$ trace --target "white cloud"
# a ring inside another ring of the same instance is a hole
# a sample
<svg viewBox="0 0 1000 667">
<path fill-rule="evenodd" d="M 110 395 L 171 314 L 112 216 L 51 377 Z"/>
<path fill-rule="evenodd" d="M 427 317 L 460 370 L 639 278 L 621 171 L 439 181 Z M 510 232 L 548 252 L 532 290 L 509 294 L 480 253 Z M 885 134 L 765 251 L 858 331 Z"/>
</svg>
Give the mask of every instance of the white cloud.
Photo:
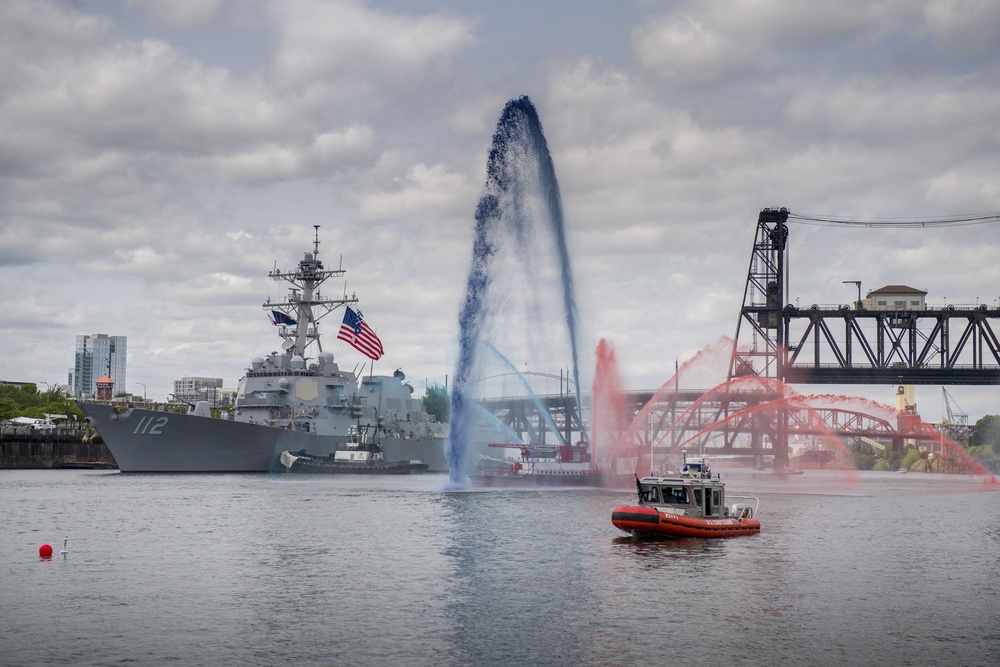
<svg viewBox="0 0 1000 667">
<path fill-rule="evenodd" d="M 362 192 L 358 198 L 359 210 L 367 221 L 389 220 L 402 217 L 404 219 L 440 215 L 446 212 L 453 206 L 455 194 L 463 191 L 473 196 L 475 192 L 470 186 L 468 179 L 461 175 L 450 173 L 445 165 L 428 165 L 419 163 L 408 166 L 406 173 L 386 179 L 380 183 L 381 189 Z"/>
<path fill-rule="evenodd" d="M 212 22 L 219 14 L 226 0 L 126 0 L 126 4 L 140 7 L 156 22 L 173 29 L 193 28 L 203 26 Z"/>
<path fill-rule="evenodd" d="M 932 77 L 914 81 L 903 80 L 887 81 L 874 77 L 805 86 L 795 92 L 786 107 L 786 119 L 797 125 L 807 125 L 813 130 L 861 139 L 872 144 L 893 142 L 904 136 L 916 136 L 921 143 L 945 139 L 957 148 L 968 148 L 968 140 L 977 141 L 995 125 L 994 120 L 1000 112 L 1000 94 L 985 82 L 951 77 Z"/>
<path fill-rule="evenodd" d="M 374 134 L 371 128 L 360 124 L 356 124 L 333 132 L 324 132 L 295 145 L 289 142 L 251 145 L 247 151 L 228 153 L 209 157 L 203 161 L 215 176 L 224 182 L 241 183 L 260 183 L 307 177 L 319 177 L 348 166 L 359 160 L 366 161 L 374 159 L 378 151 Z"/>
<path fill-rule="evenodd" d="M 991 51 L 1000 40 L 1000 5 L 990 0 L 935 0 L 926 3 L 923 12 L 926 22 L 938 45 L 945 51 L 964 55 Z"/>
<path fill-rule="evenodd" d="M 428 68 L 446 64 L 446 59 L 473 42 L 470 21 L 442 14 L 418 15 L 395 14 L 370 8 L 355 0 L 296 0 L 273 5 L 270 11 L 280 30 L 280 42 L 274 57 L 274 81 L 281 88 L 304 89 L 316 86 L 332 86 L 340 92 L 359 93 L 370 89 L 374 80 L 386 80 L 402 86 L 425 77 Z"/>
<path fill-rule="evenodd" d="M 902 0 L 888 0 L 881 2 L 853 2 L 829 1 L 790 3 L 777 0 L 754 0 L 736 3 L 712 0 L 706 2 L 686 2 L 671 11 L 653 18 L 633 30 L 632 47 L 639 64 L 652 75 L 678 85 L 704 85 L 730 81 L 741 76 L 757 77 L 787 70 L 798 70 L 806 64 L 810 55 L 832 45 L 842 48 L 880 38 L 911 23 L 919 16 L 920 5 Z"/>
<path fill-rule="evenodd" d="M 688 14 L 673 14 L 651 22 L 635 30 L 634 35 L 636 57 L 646 69 L 654 71 L 656 75 L 674 83 L 683 84 L 703 84 L 712 82 L 739 72 L 757 68 L 767 65 L 758 59 L 747 58 L 746 44 Z"/>
</svg>

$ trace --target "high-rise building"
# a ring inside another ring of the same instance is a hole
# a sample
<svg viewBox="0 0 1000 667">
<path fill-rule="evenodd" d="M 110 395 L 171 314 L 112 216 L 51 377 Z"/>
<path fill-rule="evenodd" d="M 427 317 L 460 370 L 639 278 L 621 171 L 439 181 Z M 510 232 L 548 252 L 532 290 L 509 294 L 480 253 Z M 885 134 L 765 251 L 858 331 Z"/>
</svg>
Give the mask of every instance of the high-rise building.
<svg viewBox="0 0 1000 667">
<path fill-rule="evenodd" d="M 105 374 L 114 381 L 114 394 L 127 391 L 126 376 L 127 337 L 123 336 L 109 336 L 105 334 L 77 335 L 74 367 L 72 377 L 72 388 L 75 396 L 96 396 L 96 381 Z"/>
</svg>

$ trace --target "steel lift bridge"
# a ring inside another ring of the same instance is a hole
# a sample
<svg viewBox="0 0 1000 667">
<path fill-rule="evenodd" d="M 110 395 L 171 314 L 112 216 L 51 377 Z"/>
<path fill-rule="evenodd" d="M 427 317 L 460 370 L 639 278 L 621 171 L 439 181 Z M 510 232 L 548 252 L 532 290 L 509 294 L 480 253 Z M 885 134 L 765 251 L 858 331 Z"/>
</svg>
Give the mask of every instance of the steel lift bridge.
<svg viewBox="0 0 1000 667">
<path fill-rule="evenodd" d="M 788 258 L 789 222 L 877 227 L 918 227 L 999 222 L 999 215 L 915 221 L 874 222 L 793 215 L 787 208 L 765 208 L 760 213 L 728 375 L 729 380 L 748 377 L 774 379 L 772 396 L 765 392 L 751 401 L 774 401 L 778 407 L 790 384 L 1000 385 L 1000 339 L 994 331 L 1000 312 L 996 306 L 925 308 L 921 310 L 891 309 L 868 310 L 861 298 L 860 281 L 845 281 L 858 285 L 858 301 L 852 306 L 798 308 L 788 302 Z M 813 428 L 800 429 L 801 421 L 793 410 L 764 411 L 756 421 L 753 409 L 746 420 L 727 427 L 721 451 L 733 452 L 736 433 L 750 433 L 753 454 L 765 453 L 764 435 L 770 440 L 775 467 L 788 464 L 788 435 L 825 430 Z M 908 431 L 913 426 L 902 419 L 894 426 L 882 420 L 845 410 L 833 410 L 823 414 L 824 428 L 843 435 L 888 437 L 898 449 L 904 438 L 930 437 L 926 432 Z M 720 421 L 731 408 L 720 404 Z"/>
</svg>

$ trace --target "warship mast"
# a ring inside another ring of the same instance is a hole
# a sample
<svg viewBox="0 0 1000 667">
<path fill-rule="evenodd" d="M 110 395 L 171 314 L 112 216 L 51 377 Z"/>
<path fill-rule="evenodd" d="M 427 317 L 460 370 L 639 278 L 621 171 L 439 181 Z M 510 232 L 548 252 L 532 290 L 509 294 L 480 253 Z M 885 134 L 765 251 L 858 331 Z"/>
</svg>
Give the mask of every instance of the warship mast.
<svg viewBox="0 0 1000 667">
<path fill-rule="evenodd" d="M 322 296 L 318 288 L 329 278 L 345 276 L 346 271 L 342 268 L 326 270 L 319 258 L 319 225 L 314 225 L 315 233 L 313 253 L 307 252 L 294 271 L 273 270 L 267 275 L 274 280 L 284 280 L 290 283 L 289 294 L 283 302 L 275 304 L 268 301 L 262 306 L 267 312 L 278 310 L 294 321 L 290 323 L 275 322 L 280 326 L 279 334 L 285 341 L 283 347 L 286 355 L 306 357 L 306 349 L 314 341 L 322 352 L 318 323 L 321 319 L 341 306 L 357 303 L 358 299 L 354 296 L 330 299 Z"/>
</svg>

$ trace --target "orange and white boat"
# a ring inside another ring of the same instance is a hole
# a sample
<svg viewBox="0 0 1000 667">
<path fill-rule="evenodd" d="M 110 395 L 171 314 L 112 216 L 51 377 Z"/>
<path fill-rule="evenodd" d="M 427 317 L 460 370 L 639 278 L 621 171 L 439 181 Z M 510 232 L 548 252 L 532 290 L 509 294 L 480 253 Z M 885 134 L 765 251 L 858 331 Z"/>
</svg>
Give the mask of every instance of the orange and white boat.
<svg viewBox="0 0 1000 667">
<path fill-rule="evenodd" d="M 679 477 L 646 477 L 636 480 L 639 499 L 637 505 L 617 506 L 612 513 L 612 523 L 618 528 L 638 537 L 677 538 L 689 537 L 704 538 L 724 538 L 758 534 L 762 525 L 758 517 L 759 500 L 753 495 L 730 495 L 729 500 L 737 501 L 729 506 L 724 484 L 718 476 L 713 478 L 707 457 L 686 462 Z"/>
</svg>

